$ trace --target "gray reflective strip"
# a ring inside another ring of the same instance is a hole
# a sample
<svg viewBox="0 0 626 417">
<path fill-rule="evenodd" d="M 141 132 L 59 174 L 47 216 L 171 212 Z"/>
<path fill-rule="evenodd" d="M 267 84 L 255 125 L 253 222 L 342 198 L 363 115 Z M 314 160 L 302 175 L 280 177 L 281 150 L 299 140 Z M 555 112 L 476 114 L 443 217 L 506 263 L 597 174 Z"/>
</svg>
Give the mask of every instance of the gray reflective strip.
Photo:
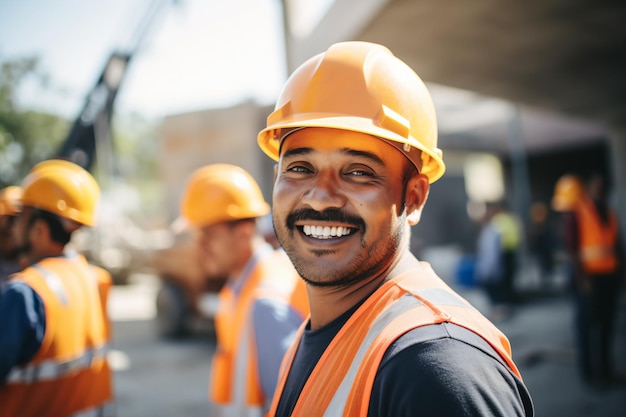
<svg viewBox="0 0 626 417">
<path fill-rule="evenodd" d="M 247 370 L 249 365 L 248 358 L 248 348 L 250 341 L 250 330 L 247 325 L 244 330 L 239 344 L 231 387 L 231 399 L 230 404 L 218 406 L 221 417 L 263 417 L 263 409 L 259 406 L 252 406 L 246 405 L 246 388 L 248 387 L 247 378 Z"/>
<path fill-rule="evenodd" d="M 449 305 L 463 307 L 469 307 L 469 304 L 460 298 L 449 291 L 445 289 L 441 288 L 427 288 L 413 292 L 417 295 L 428 300 L 430 302 L 434 304 Z"/>
<path fill-rule="evenodd" d="M 71 415 L 71 417 L 115 417 L 116 415 L 115 404 L 112 402 L 105 403 L 105 404 L 81 411 Z"/>
<path fill-rule="evenodd" d="M 39 381 L 44 381 L 57 379 L 70 373 L 89 368 L 94 358 L 101 357 L 106 359 L 107 344 L 99 347 L 87 350 L 81 355 L 68 361 L 45 360 L 37 364 L 29 365 L 25 367 L 17 367 L 12 369 L 7 379 L 6 384 L 29 383 Z"/>
<path fill-rule="evenodd" d="M 366 353 L 376 338 L 388 324 L 401 314 L 413 308 L 422 304 L 421 302 L 409 294 L 406 294 L 395 302 L 381 313 L 372 324 L 356 354 L 351 364 L 349 369 L 324 413 L 324 417 L 335 417 L 343 414 L 347 400 L 363 358 Z"/>
<path fill-rule="evenodd" d="M 56 274 L 44 268 L 40 264 L 35 264 L 34 267 L 43 275 L 47 285 L 51 291 L 55 293 L 57 297 L 62 304 L 67 305 L 68 303 L 68 298 L 66 294 L 65 289 L 61 280 Z"/>
</svg>

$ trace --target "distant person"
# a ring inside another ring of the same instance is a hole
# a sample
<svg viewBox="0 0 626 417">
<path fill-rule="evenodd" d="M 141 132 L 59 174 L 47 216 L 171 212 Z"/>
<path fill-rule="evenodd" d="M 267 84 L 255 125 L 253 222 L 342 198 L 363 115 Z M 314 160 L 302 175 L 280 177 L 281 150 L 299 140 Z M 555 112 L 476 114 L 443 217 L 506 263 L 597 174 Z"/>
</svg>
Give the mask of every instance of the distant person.
<svg viewBox="0 0 626 417">
<path fill-rule="evenodd" d="M 485 214 L 482 220 L 482 225 L 477 242 L 475 273 L 477 283 L 485 292 L 489 300 L 489 315 L 492 320 L 498 321 L 507 317 L 509 313 L 508 301 L 505 295 L 504 270 L 502 251 L 502 237 L 500 232 L 493 220 L 496 213 L 496 207 L 492 204 L 487 204 Z"/>
<path fill-rule="evenodd" d="M 22 191 L 19 186 L 9 186 L 0 190 L 0 287 L 8 278 L 8 276 L 22 269 L 19 263 L 19 252 L 15 240 L 12 235 L 12 230 L 15 220 L 21 211 L 21 199 Z"/>
<path fill-rule="evenodd" d="M 517 261 L 521 238 L 521 228 L 516 218 L 506 210 L 504 202 L 491 202 L 486 205 L 486 212 L 482 230 L 478 238 L 476 274 L 478 282 L 484 287 L 490 299 L 492 308 L 490 315 L 493 320 L 501 320 L 508 317 L 511 312 L 512 305 L 517 299 L 515 288 L 515 278 L 517 271 Z"/>
<path fill-rule="evenodd" d="M 13 235 L 27 268 L 11 276 L 0 298 L 0 417 L 30 417 L 115 416 L 113 380 L 106 356 L 110 333 L 109 323 L 105 310 L 106 293 L 101 295 L 103 277 L 111 277 L 103 270 L 87 263 L 84 257 L 66 252 L 66 247 L 74 231 L 84 226 L 96 225 L 96 208 L 101 192 L 93 177 L 82 168 L 68 161 L 48 160 L 36 165 L 22 182 L 22 210 L 14 224 Z"/>
<path fill-rule="evenodd" d="M 528 243 L 529 249 L 537 264 L 541 284 L 544 289 L 549 290 L 554 278 L 556 237 L 549 221 L 549 211 L 547 206 L 544 202 L 537 201 L 530 206 L 530 226 Z"/>
<path fill-rule="evenodd" d="M 569 190 L 577 188 L 582 189 L 572 192 L 571 205 L 562 204 L 568 191 L 567 184 L 576 180 L 569 176 L 560 179 L 555 186 L 554 205 L 558 209 L 572 213 L 565 217 L 565 246 L 569 254 L 572 269 L 571 278 L 576 301 L 576 327 L 579 364 L 581 375 L 584 381 L 594 386 L 606 386 L 612 383 L 614 370 L 612 346 L 614 340 L 618 301 L 624 274 L 623 255 L 623 245 L 619 232 L 619 222 L 615 213 L 608 205 L 608 190 L 605 177 L 594 173 L 588 180 L 584 191 L 580 186 L 570 185 Z"/>
<path fill-rule="evenodd" d="M 278 240 L 305 282 L 312 311 L 287 355 L 269 416 L 441 416 L 533 416 L 532 402 L 512 359 L 508 340 L 495 326 L 438 278 L 428 263 L 419 262 L 410 251 L 411 227 L 419 222 L 429 191 L 429 184 L 441 177 L 445 170 L 441 150 L 437 148 L 437 125 L 433 103 L 424 82 L 384 46 L 366 42 L 340 42 L 303 63 L 287 80 L 267 124 L 257 137 L 261 149 L 276 162 L 272 214 Z"/>
<path fill-rule="evenodd" d="M 494 227 L 498 230 L 500 237 L 502 264 L 502 286 L 504 301 L 510 304 L 518 301 L 518 296 L 515 286 L 515 279 L 518 269 L 518 259 L 522 241 L 522 229 L 518 220 L 508 208 L 505 202 L 500 201 L 493 203 L 494 213 L 492 219 Z"/>
<path fill-rule="evenodd" d="M 197 241 L 203 258 L 202 263 L 208 274 L 214 276 L 227 276 L 228 280 L 219 294 L 219 305 L 215 320 L 217 347 L 211 366 L 210 398 L 217 407 L 216 415 L 223 417 L 234 416 L 260 416 L 266 412 L 275 389 L 281 360 L 297 329 L 308 314 L 308 304 L 303 284 L 283 251 L 274 249 L 261 234 L 256 223 L 270 212 L 270 206 L 265 202 L 258 184 L 243 168 L 228 164 L 214 164 L 197 169 L 186 184 L 181 203 L 180 220 L 197 233 Z"/>
</svg>

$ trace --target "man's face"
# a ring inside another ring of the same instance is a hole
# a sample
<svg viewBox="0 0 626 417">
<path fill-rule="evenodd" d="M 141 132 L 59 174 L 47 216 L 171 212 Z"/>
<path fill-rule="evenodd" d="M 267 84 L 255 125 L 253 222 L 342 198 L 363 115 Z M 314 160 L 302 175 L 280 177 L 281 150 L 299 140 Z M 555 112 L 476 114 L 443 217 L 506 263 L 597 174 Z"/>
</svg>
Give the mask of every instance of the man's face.
<svg viewBox="0 0 626 417">
<path fill-rule="evenodd" d="M 237 245 L 237 237 L 233 230 L 233 226 L 226 223 L 219 223 L 217 224 L 203 227 L 198 232 L 198 243 L 201 253 L 201 262 L 204 272 L 209 276 L 227 276 L 231 275 L 232 271 L 236 266 L 237 256 L 240 250 Z"/>
<path fill-rule="evenodd" d="M 327 286 L 344 286 L 366 280 L 386 271 L 398 255 L 407 225 L 403 204 L 403 175 L 409 162 L 397 149 L 381 140 L 361 133 L 325 128 L 307 128 L 290 134 L 283 142 L 273 191 L 273 219 L 278 239 L 302 277 L 312 285 Z"/>
</svg>

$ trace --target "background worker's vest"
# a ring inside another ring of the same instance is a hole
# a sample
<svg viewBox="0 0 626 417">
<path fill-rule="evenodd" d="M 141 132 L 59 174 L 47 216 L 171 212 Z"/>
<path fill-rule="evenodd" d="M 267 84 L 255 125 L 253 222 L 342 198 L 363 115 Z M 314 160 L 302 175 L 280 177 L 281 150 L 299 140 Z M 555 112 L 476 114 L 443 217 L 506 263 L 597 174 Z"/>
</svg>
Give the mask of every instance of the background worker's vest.
<svg viewBox="0 0 626 417">
<path fill-rule="evenodd" d="M 609 211 L 608 223 L 604 223 L 600 218 L 592 200 L 587 199 L 578 205 L 576 212 L 579 232 L 580 260 L 583 269 L 586 273 L 593 274 L 602 274 L 615 272 L 617 267 L 617 257 L 615 251 L 615 247 L 618 231 L 617 221 L 614 213 Z"/>
<path fill-rule="evenodd" d="M 108 338 L 108 320 L 104 311 L 98 283 L 97 271 L 81 257 L 47 258 L 17 274 L 10 279 L 24 282 L 38 294 L 44 303 L 46 322 L 45 334 L 40 348 L 32 360 L 23 367 L 15 367 L 10 373 L 4 386 L 0 387 L 0 416 L 5 417 L 58 417 L 90 415 L 109 416 L 114 414 L 113 401 L 112 376 L 106 358 Z"/>
<path fill-rule="evenodd" d="M 273 251 L 260 256 L 244 285 L 236 295 L 231 286 L 227 285 L 220 291 L 219 309 L 215 319 L 216 331 L 218 340 L 217 349 L 212 364 L 210 398 L 219 405 L 221 417 L 231 417 L 262 416 L 271 398 L 265 398 L 258 373 L 257 352 L 254 331 L 251 327 L 251 311 L 255 300 L 262 298 L 276 299 L 287 303 L 304 318 L 308 316 L 308 302 L 303 286 L 303 282 L 298 276 L 289 260 L 282 251 Z"/>
<path fill-rule="evenodd" d="M 453 323 L 474 332 L 488 342 L 514 374 L 521 379 L 519 372 L 512 360 L 509 342 L 497 328 L 438 278 L 429 266 L 424 263 L 421 269 L 411 271 L 386 282 L 363 303 L 348 320 L 333 339 L 314 368 L 301 393 L 291 416 L 339 416 L 350 417 L 367 416 L 372 388 L 381 361 L 389 346 L 402 335 L 421 326 L 440 323 Z M 276 393 L 268 416 L 274 416 L 290 368 L 306 324 L 303 323 L 299 334 L 283 362 Z"/>
<path fill-rule="evenodd" d="M 502 249 L 507 250 L 515 250 L 519 247 L 521 240 L 521 231 L 520 226 L 517 220 L 513 215 L 503 212 L 495 214 L 492 221 L 496 228 L 500 233 Z"/>
</svg>

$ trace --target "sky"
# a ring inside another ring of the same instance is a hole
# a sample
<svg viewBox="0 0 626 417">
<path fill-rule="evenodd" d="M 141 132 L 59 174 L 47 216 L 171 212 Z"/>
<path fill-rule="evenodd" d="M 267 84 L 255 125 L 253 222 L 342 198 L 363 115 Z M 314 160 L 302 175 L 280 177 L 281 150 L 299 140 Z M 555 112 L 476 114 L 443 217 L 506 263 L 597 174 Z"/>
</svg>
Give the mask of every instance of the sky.
<svg viewBox="0 0 626 417">
<path fill-rule="evenodd" d="M 39 56 L 41 69 L 49 75 L 51 88 L 44 89 L 31 79 L 19 88 L 18 103 L 24 107 L 46 110 L 72 119 L 78 114 L 90 89 L 94 86 L 110 53 L 115 50 L 128 51 L 140 37 L 140 46 L 128 69 L 116 101 L 117 111 L 138 113 L 150 118 L 216 107 L 226 107 L 247 100 L 267 104 L 274 100 L 286 78 L 280 5 L 277 0 L 0 0 L 0 61 L 29 56 Z M 156 4 L 160 4 L 146 32 L 140 30 L 151 9 Z"/>
</svg>

